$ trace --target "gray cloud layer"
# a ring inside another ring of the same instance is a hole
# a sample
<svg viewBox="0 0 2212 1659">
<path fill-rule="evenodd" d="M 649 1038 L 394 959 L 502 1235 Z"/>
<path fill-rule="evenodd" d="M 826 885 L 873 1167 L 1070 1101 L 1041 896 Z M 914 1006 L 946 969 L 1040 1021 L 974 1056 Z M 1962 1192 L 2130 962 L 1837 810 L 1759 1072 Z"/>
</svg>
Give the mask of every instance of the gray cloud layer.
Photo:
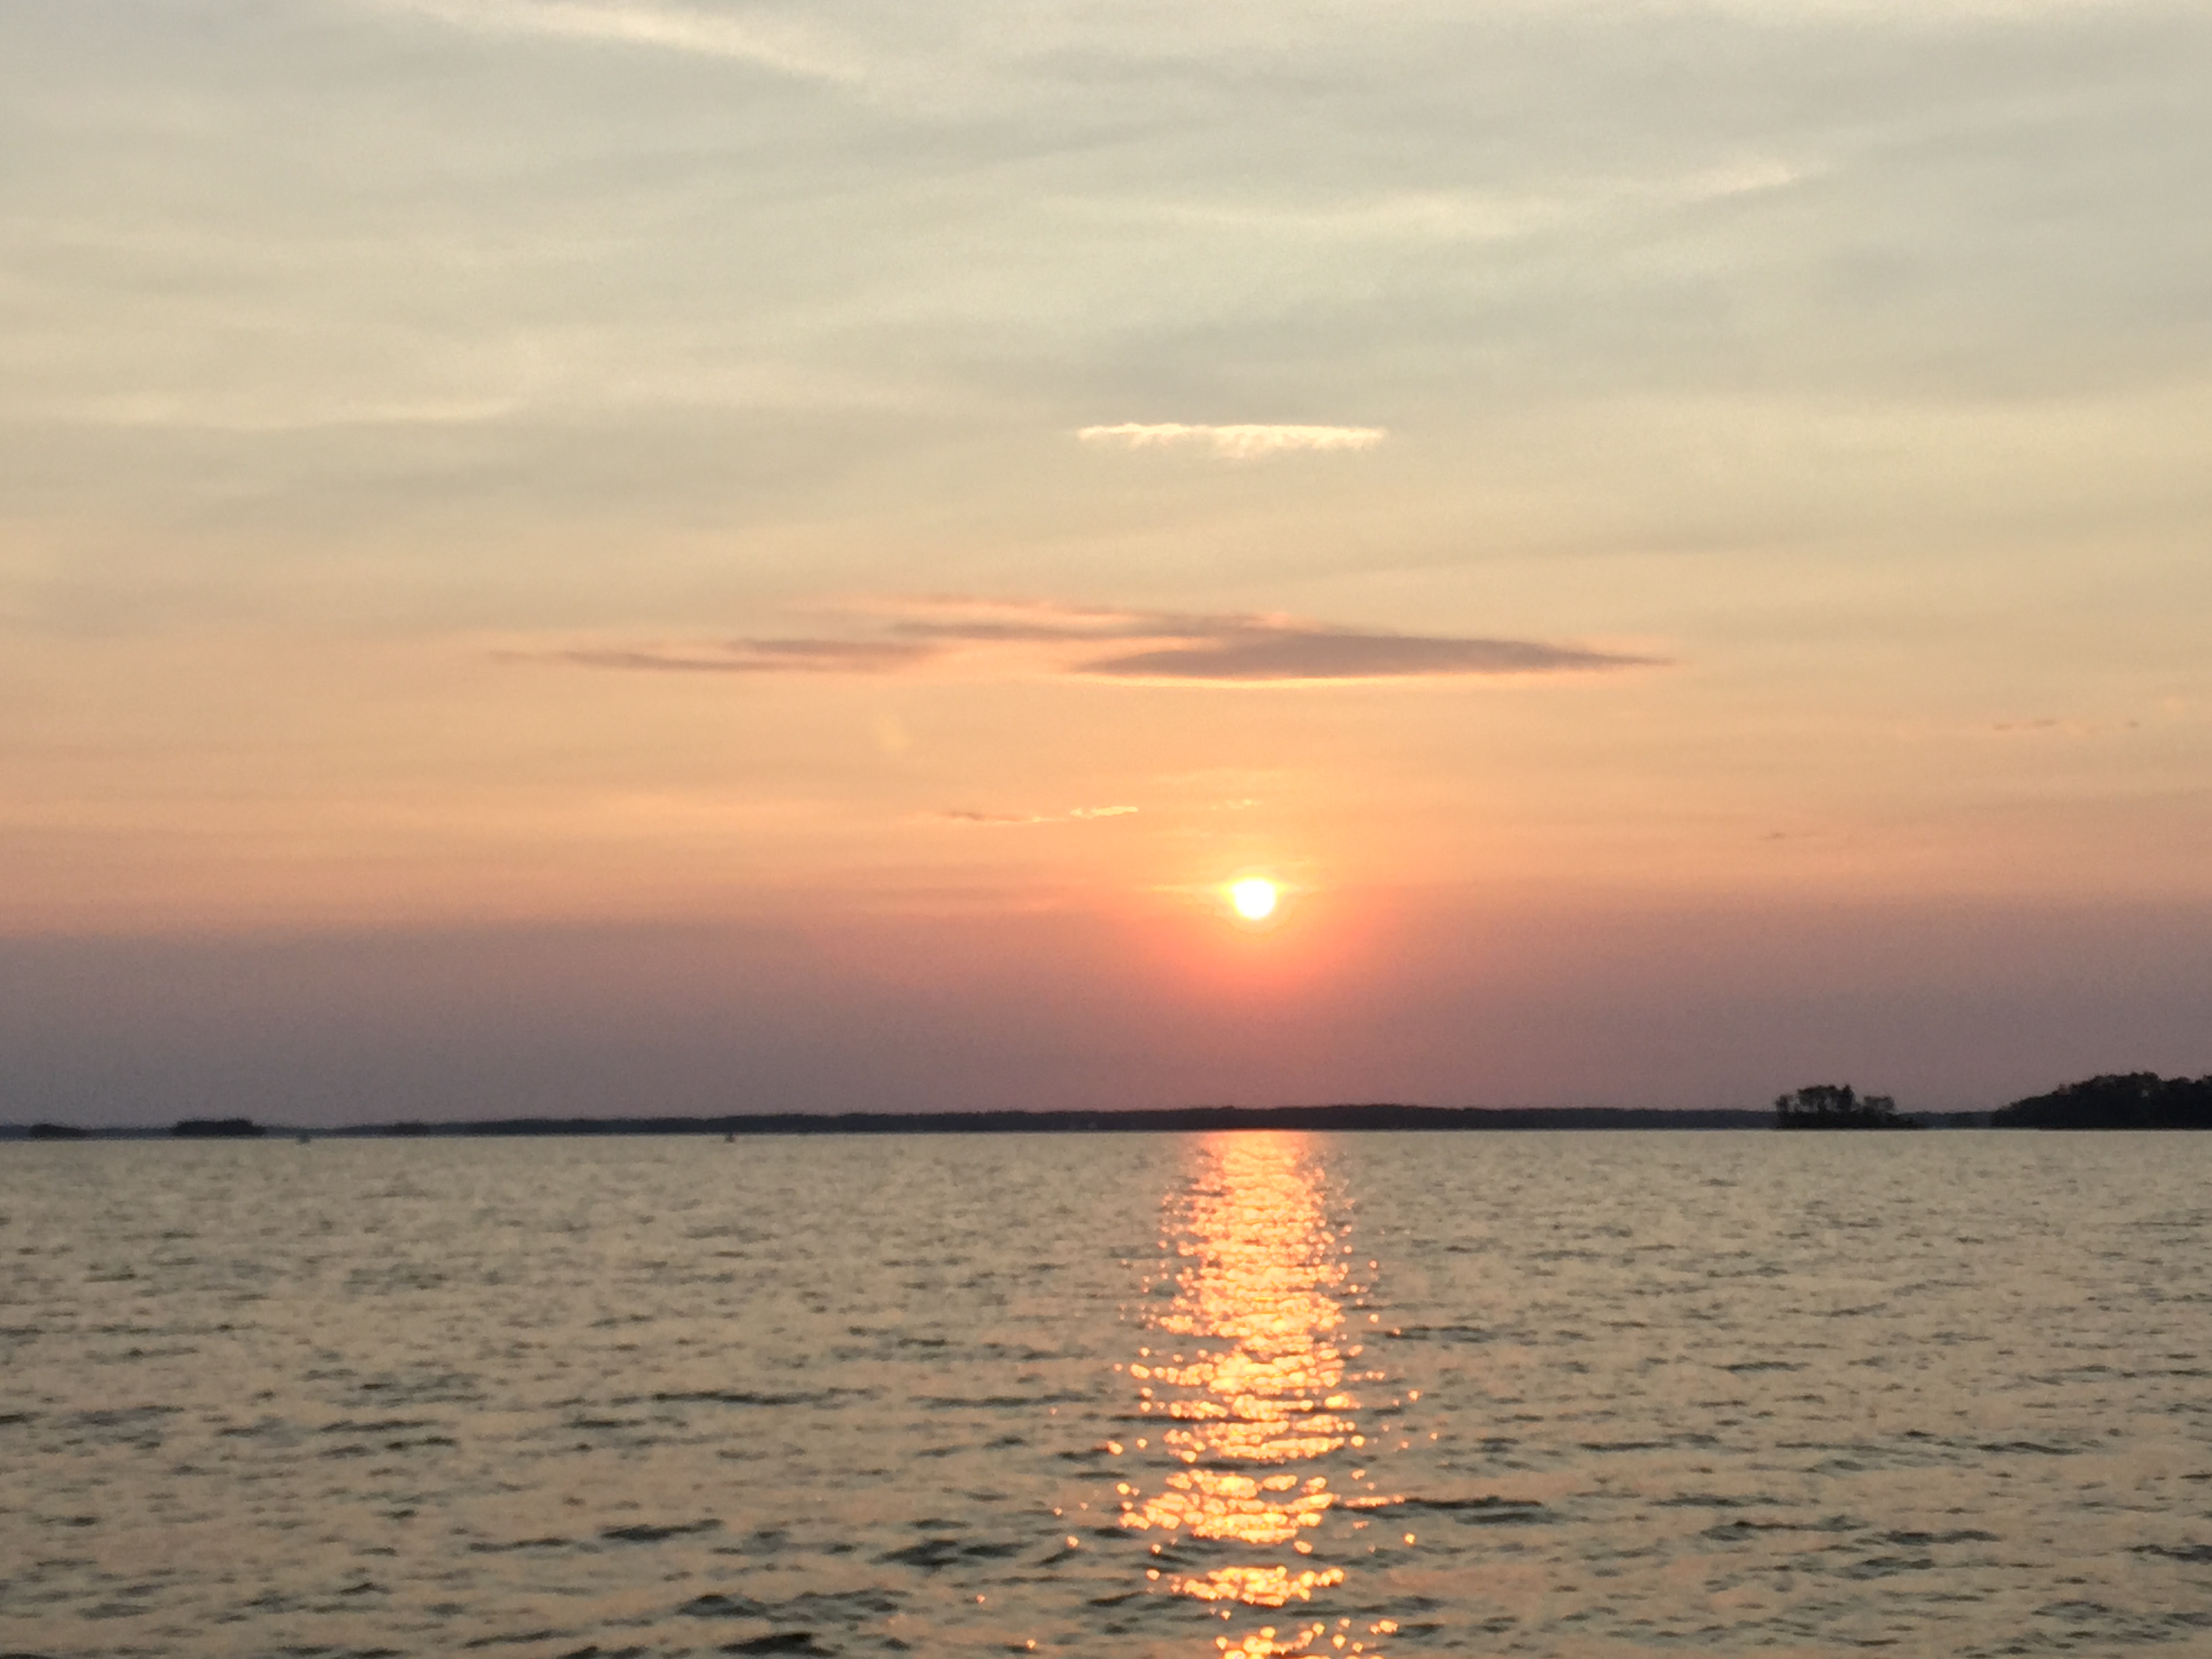
<svg viewBox="0 0 2212 1659">
<path fill-rule="evenodd" d="M 738 639 L 714 643 L 569 648 L 539 656 L 595 669 L 714 673 L 885 673 L 919 670 L 958 659 L 1013 676 L 1039 671 L 1036 657 L 1020 647 L 1046 647 L 1044 672 L 1112 680 L 1212 684 L 1316 684 L 1563 673 L 1655 665 L 1656 659 L 1534 641 L 1364 631 L 1281 617 L 1242 614 L 1192 615 L 1036 604 L 933 600 L 890 622 L 894 640 Z M 1090 653 L 1104 642 L 1143 647 Z"/>
<path fill-rule="evenodd" d="M 1525 641 L 1405 635 L 1290 628 L 1238 631 L 1203 641 L 1118 655 L 1085 664 L 1079 672 L 1107 678 L 1234 682 L 1317 682 L 1430 677 L 1495 676 L 1609 669 L 1647 664 L 1650 659 Z"/>
</svg>

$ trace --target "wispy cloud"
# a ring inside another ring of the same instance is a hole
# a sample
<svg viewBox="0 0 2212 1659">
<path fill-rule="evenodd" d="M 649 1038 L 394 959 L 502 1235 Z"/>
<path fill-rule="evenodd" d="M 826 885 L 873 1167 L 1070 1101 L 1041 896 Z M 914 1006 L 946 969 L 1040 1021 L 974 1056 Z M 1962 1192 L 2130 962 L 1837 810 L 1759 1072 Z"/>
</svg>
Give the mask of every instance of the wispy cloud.
<svg viewBox="0 0 2212 1659">
<path fill-rule="evenodd" d="M 1336 626 L 1285 616 L 1250 613 L 1192 614 L 1024 601 L 938 598 L 905 600 L 870 608 L 876 638 L 744 638 L 710 642 L 570 647 L 507 655 L 600 669 L 735 674 L 881 674 L 927 672 L 1000 679 L 1060 678 L 1152 684 L 1303 685 L 1569 674 L 1654 665 L 1661 659 L 1574 644 L 1486 636 L 1420 635 Z"/>
<path fill-rule="evenodd" d="M 2088 722 L 2081 720 L 2044 717 L 1996 722 L 1990 728 L 1995 732 L 2005 734 L 2052 734 L 2079 737 L 2092 734 L 2096 728 Z"/>
<path fill-rule="evenodd" d="M 739 639 L 707 643 L 569 648 L 540 653 L 506 653 L 510 659 L 565 662 L 587 667 L 648 672 L 731 674 L 883 673 L 912 667 L 938 653 L 938 647 L 902 641 L 790 639 Z"/>
<path fill-rule="evenodd" d="M 821 52 L 791 31 L 773 29 L 725 14 L 635 0 L 375 0 L 383 9 L 421 14 L 454 27 L 489 33 L 532 35 L 661 49 L 739 61 L 799 78 L 843 82 L 860 79 L 859 68 Z"/>
<path fill-rule="evenodd" d="M 1308 627 L 1237 629 L 1218 636 L 1104 658 L 1082 665 L 1078 672 L 1088 675 L 1132 680 L 1302 683 L 1463 676 L 1510 676 L 1642 665 L 1651 660 L 1571 647 L 1524 641 L 1369 633 Z"/>
<path fill-rule="evenodd" d="M 1140 810 L 1134 805 L 1119 805 L 1091 807 L 1079 807 L 1060 813 L 1002 813 L 973 810 L 950 810 L 929 815 L 938 820 L 988 827 L 1018 827 L 1105 819 L 1136 814 Z"/>
<path fill-rule="evenodd" d="M 1651 665 L 1653 659 L 1549 642 L 1476 636 L 1425 635 L 1345 628 L 1278 615 L 1243 613 L 1189 614 L 1024 602 L 939 599 L 908 602 L 909 613 L 892 622 L 893 632 L 945 645 L 1060 644 L 1060 672 L 1082 677 L 1144 682 L 1315 684 L 1397 679 L 1528 675 Z M 1109 642 L 1119 647 L 1098 655 L 1088 648 Z"/>
<path fill-rule="evenodd" d="M 1136 423 L 1083 427 L 1076 434 L 1086 445 L 1135 448 L 1198 447 L 1233 459 L 1249 459 L 1294 451 L 1365 450 L 1379 445 L 1389 434 L 1383 428 L 1314 425 Z"/>
<path fill-rule="evenodd" d="M 1641 212 L 1686 208 L 1782 190 L 1820 175 L 1817 167 L 1753 155 L 1731 162 L 1686 172 L 1599 175 L 1559 181 L 1544 189 L 1512 191 L 1395 188 L 1337 199 L 1256 202 L 1247 198 L 1144 198 L 1122 207 L 1123 213 L 1176 226 L 1341 244 L 1406 242 L 1456 243 L 1512 241 Z"/>
</svg>

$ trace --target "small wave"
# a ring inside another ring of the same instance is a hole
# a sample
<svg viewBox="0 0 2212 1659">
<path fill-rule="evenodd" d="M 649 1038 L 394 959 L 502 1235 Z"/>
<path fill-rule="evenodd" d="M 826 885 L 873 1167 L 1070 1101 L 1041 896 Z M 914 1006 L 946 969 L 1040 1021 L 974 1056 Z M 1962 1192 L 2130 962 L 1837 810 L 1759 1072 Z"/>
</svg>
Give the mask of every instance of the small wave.
<svg viewBox="0 0 2212 1659">
<path fill-rule="evenodd" d="M 805 1405 L 829 1405 L 856 1391 L 835 1389 L 808 1392 L 774 1393 L 731 1389 L 696 1390 L 657 1392 L 647 1397 L 654 1404 L 716 1404 L 753 1407 L 780 1407 Z"/>
<path fill-rule="evenodd" d="M 880 1562 L 910 1565 L 932 1572 L 967 1560 L 1009 1559 L 1020 1555 L 1026 1547 L 1019 1543 L 963 1542 L 949 1537 L 933 1536 L 905 1547 L 887 1552 L 876 1558 Z"/>
<path fill-rule="evenodd" d="M 1409 1497 L 1400 1499 L 1394 1508 L 1456 1515 L 1478 1524 L 1516 1524 L 1548 1522 L 1555 1518 L 1542 1503 L 1488 1495 L 1460 1498 L 1441 1498 Z"/>
<path fill-rule="evenodd" d="M 550 1536 L 507 1542 L 477 1541 L 468 1547 L 472 1553 L 501 1553 L 529 1550 L 564 1547 L 570 1546 L 574 1540 L 565 1537 Z"/>
<path fill-rule="evenodd" d="M 659 1525 L 643 1523 L 603 1529 L 599 1537 L 608 1541 L 646 1543 L 658 1542 L 670 1538 L 716 1531 L 721 1528 L 722 1523 L 719 1519 L 709 1517 L 691 1522 Z"/>
<path fill-rule="evenodd" d="M 2212 1564 L 2212 1545 L 2191 1543 L 2179 1546 L 2146 1544 L 2133 1547 L 2131 1553 L 2193 1564 Z"/>
</svg>

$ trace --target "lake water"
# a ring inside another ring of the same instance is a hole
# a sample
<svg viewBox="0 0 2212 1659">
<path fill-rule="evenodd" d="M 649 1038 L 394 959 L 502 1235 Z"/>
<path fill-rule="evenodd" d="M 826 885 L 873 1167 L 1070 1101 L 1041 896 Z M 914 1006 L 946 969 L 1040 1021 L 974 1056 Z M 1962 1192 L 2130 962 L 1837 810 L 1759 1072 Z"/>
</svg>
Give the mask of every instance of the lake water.
<svg viewBox="0 0 2212 1659">
<path fill-rule="evenodd" d="M 49 1655 L 1079 1654 L 1125 1656 L 1514 1654 L 2212 1652 L 2212 1136 L 1245 1133 L 1172 1136 L 29 1145 L 0 1146 L 0 1650 Z"/>
</svg>

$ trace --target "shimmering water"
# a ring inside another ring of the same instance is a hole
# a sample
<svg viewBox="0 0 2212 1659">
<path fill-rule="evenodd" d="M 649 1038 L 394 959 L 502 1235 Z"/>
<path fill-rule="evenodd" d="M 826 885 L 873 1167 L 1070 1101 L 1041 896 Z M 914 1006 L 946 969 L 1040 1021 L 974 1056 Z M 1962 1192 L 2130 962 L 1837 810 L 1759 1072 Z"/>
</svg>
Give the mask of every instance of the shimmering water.
<svg viewBox="0 0 2212 1659">
<path fill-rule="evenodd" d="M 28 1145 L 0 1146 L 0 1650 L 57 1655 L 1111 1653 L 1115 1655 L 1827 1653 L 2212 1652 L 2212 1334 L 2205 1249 L 2212 1137 L 1241 1134 L 1201 1137 Z"/>
</svg>

